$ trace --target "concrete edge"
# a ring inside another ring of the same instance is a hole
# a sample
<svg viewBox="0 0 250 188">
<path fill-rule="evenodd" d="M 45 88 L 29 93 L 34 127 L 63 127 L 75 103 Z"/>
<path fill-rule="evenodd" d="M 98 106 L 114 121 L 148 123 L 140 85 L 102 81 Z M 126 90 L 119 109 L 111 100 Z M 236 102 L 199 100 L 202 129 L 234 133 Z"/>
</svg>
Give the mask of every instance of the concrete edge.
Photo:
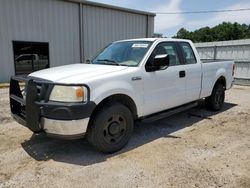
<svg viewBox="0 0 250 188">
<path fill-rule="evenodd" d="M 234 83 L 235 85 L 250 86 L 250 78 L 234 78 Z"/>
<path fill-rule="evenodd" d="M 9 85 L 11 84 L 7 83 L 0 83 L 0 89 L 5 88 L 9 88 Z M 25 83 L 20 83 L 19 82 L 20 86 L 25 86 Z"/>
<path fill-rule="evenodd" d="M 9 83 L 0 83 L 0 89 L 3 88 L 8 88 L 9 87 Z"/>
</svg>

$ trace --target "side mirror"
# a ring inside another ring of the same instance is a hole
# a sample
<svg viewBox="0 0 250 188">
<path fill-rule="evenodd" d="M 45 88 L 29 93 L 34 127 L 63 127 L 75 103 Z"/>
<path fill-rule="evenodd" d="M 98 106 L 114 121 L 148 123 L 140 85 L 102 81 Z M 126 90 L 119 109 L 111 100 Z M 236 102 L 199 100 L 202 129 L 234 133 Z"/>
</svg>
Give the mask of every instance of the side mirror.
<svg viewBox="0 0 250 188">
<path fill-rule="evenodd" d="M 160 55 L 156 55 L 153 60 L 153 66 L 158 67 L 159 67 L 159 70 L 161 66 L 162 67 L 169 66 L 169 55 L 167 54 L 158 54 Z"/>
<path fill-rule="evenodd" d="M 91 64 L 91 60 L 89 59 L 87 59 L 86 62 L 86 64 Z"/>
<path fill-rule="evenodd" d="M 145 68 L 147 72 L 153 72 L 159 70 L 161 70 L 167 68 L 168 65 L 169 67 L 170 58 L 168 54 L 158 54 L 160 55 L 156 55 L 152 60 L 148 62 L 146 67 Z"/>
</svg>

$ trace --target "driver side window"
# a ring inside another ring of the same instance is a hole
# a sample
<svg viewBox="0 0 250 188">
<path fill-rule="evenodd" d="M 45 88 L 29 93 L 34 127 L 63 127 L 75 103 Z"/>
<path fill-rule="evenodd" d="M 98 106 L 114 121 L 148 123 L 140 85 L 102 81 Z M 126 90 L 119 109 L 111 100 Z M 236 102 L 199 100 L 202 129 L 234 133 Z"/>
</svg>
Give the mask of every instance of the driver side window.
<svg viewBox="0 0 250 188">
<path fill-rule="evenodd" d="M 147 62 L 146 66 L 151 66 L 154 58 L 157 55 L 168 54 L 169 56 L 169 66 L 171 66 L 180 65 L 180 61 L 178 57 L 177 51 L 174 43 L 170 42 L 164 42 L 157 45 L 149 58 L 148 62 Z"/>
</svg>

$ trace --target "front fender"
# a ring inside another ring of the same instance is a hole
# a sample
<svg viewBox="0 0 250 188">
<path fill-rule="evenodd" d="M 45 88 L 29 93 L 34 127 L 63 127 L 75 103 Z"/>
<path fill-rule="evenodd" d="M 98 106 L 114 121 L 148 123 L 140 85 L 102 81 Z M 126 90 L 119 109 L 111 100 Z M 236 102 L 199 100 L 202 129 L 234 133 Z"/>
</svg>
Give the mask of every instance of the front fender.
<svg viewBox="0 0 250 188">
<path fill-rule="evenodd" d="M 94 101 L 97 105 L 102 101 L 108 97 L 113 96 L 111 95 L 121 94 L 126 95 L 131 98 L 134 102 L 137 108 L 138 115 L 140 115 L 142 103 L 143 101 L 142 97 L 140 97 L 141 93 L 140 87 L 137 87 L 129 82 L 117 81 L 107 81 L 109 82 L 104 82 L 101 84 L 96 85 L 96 87 L 91 87 L 91 101 Z"/>
</svg>

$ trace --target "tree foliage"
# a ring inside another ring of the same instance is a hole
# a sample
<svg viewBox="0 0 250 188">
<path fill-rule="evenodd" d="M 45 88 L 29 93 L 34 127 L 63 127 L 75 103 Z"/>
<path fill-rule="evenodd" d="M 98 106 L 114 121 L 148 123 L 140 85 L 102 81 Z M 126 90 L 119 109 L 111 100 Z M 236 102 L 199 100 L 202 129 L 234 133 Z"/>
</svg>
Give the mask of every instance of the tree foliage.
<svg viewBox="0 0 250 188">
<path fill-rule="evenodd" d="M 206 42 L 217 41 L 234 40 L 250 38 L 250 25 L 244 24 L 225 22 L 214 27 L 204 27 L 191 32 L 185 29 L 186 28 L 181 28 L 174 37 L 175 38 L 191 39 L 193 42 Z"/>
</svg>

